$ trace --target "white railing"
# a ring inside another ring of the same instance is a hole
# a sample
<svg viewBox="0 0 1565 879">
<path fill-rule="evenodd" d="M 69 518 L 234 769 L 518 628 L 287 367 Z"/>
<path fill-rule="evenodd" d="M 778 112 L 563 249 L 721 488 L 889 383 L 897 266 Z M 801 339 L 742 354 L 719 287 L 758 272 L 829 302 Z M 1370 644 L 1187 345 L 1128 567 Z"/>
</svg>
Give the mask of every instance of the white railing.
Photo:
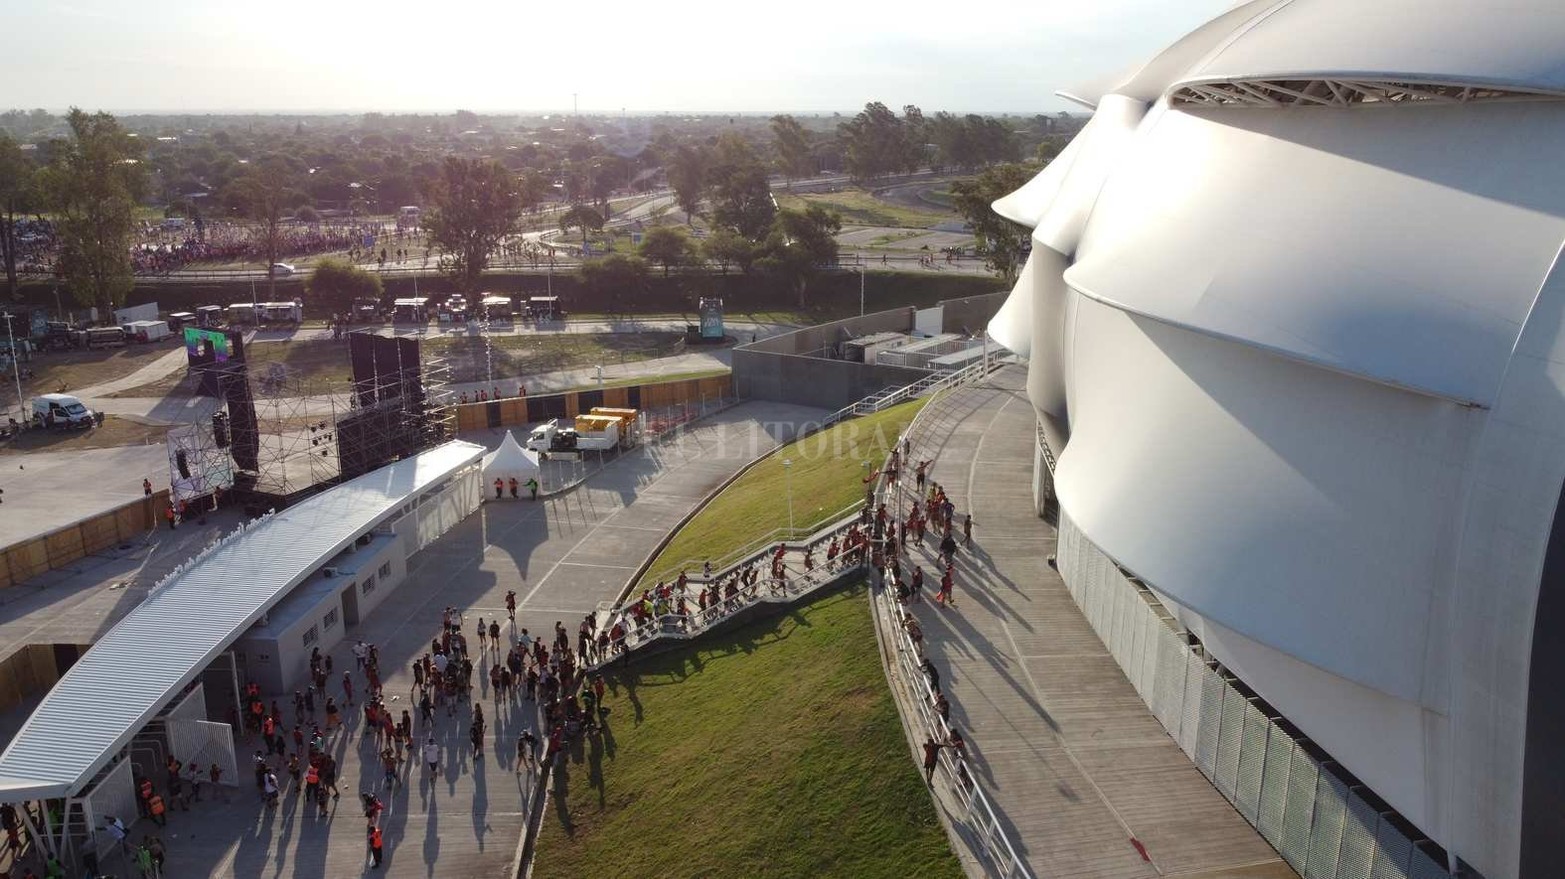
<svg viewBox="0 0 1565 879">
<path fill-rule="evenodd" d="M 1031 879 L 1032 875 L 1026 864 L 1018 855 L 976 778 L 966 765 L 966 758 L 948 749 L 941 749 L 939 763 L 951 782 L 950 791 L 964 809 L 967 823 L 965 827 L 975 851 L 982 858 L 992 874 L 1007 879 Z M 895 661 L 904 681 L 917 697 L 913 700 L 917 730 L 941 743 L 950 741 L 951 728 L 935 709 L 935 693 L 921 667 L 922 648 L 912 640 L 903 623 L 907 615 L 890 590 L 879 588 L 871 595 L 885 636 L 895 647 Z M 904 435 L 915 445 L 919 444 L 916 434 L 930 423 L 943 423 L 947 414 L 938 399 L 928 404 L 912 421 Z M 888 502 L 888 509 L 902 509 L 904 489 L 900 482 L 895 486 L 896 500 L 889 498 L 892 488 L 882 480 L 876 491 L 877 501 Z M 989 369 L 985 368 L 945 386 L 950 387 L 986 375 Z"/>
<path fill-rule="evenodd" d="M 876 394 L 848 405 L 825 417 L 821 422 L 824 427 L 852 417 L 871 414 L 889 407 L 926 394 L 933 393 L 983 377 L 994 367 L 995 361 L 987 356 L 981 361 L 951 372 L 935 373 L 909 385 L 893 389 L 886 389 Z M 1002 349 L 996 353 L 1004 353 Z"/>
<path fill-rule="evenodd" d="M 594 655 L 588 665 L 595 667 L 608 664 L 651 642 L 666 639 L 692 639 L 745 608 L 762 603 L 791 603 L 814 592 L 838 578 L 863 568 L 863 564 L 849 564 L 840 558 L 832 562 L 823 561 L 811 567 L 784 565 L 783 578 L 772 578 L 769 565 L 773 543 L 721 573 L 714 570 L 712 577 L 696 576 L 688 578 L 688 584 L 701 588 L 722 583 L 734 570 L 750 563 L 767 563 L 765 571 L 754 583 L 739 587 L 734 594 L 717 597 L 703 609 L 696 605 L 698 601 L 686 594 L 687 613 L 669 611 L 657 614 L 639 624 L 635 623 L 626 605 L 599 604 L 598 623 L 601 630 L 610 630 L 617 623 L 624 623 L 625 637 L 610 642 L 608 655 Z M 857 520 L 856 516 L 815 533 L 812 540 L 796 548 L 800 550 L 843 535 Z"/>
<path fill-rule="evenodd" d="M 833 513 L 818 518 L 815 524 L 807 527 L 788 527 L 778 528 L 740 547 L 718 556 L 707 556 L 685 559 L 677 563 L 660 565 L 655 572 L 651 569 L 638 579 L 643 582 L 650 580 L 654 582 L 675 577 L 681 572 L 703 571 L 706 564 L 710 563 L 715 578 L 747 563 L 759 555 L 781 543 L 794 544 L 807 544 L 818 542 L 819 535 L 834 530 L 843 520 L 856 515 L 863 505 L 863 501 L 857 501 Z"/>
</svg>

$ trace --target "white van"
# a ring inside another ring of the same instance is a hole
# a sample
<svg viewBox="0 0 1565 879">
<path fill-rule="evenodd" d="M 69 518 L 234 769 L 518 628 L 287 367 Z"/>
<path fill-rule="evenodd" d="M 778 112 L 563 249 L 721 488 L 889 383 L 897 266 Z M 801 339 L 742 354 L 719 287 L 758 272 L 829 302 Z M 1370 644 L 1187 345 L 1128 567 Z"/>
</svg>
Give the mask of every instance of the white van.
<svg viewBox="0 0 1565 879">
<path fill-rule="evenodd" d="M 32 400 L 31 418 L 37 426 L 52 428 L 87 428 L 94 424 L 95 416 L 79 399 L 70 395 L 54 393 L 40 395 Z"/>
</svg>

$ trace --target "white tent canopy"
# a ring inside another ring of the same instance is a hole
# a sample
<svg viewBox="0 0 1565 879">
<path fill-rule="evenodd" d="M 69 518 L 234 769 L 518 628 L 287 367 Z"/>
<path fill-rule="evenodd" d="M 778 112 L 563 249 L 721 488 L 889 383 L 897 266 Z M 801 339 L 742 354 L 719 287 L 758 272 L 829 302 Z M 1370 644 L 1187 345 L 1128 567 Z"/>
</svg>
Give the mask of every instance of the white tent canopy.
<svg viewBox="0 0 1565 879">
<path fill-rule="evenodd" d="M 534 477 L 539 477 L 542 472 L 535 453 L 524 448 L 508 430 L 505 437 L 497 449 L 484 457 L 482 463 L 484 480 L 486 484 L 492 483 L 494 479 L 499 478 L 507 481 L 514 477 L 519 483 Z"/>
</svg>

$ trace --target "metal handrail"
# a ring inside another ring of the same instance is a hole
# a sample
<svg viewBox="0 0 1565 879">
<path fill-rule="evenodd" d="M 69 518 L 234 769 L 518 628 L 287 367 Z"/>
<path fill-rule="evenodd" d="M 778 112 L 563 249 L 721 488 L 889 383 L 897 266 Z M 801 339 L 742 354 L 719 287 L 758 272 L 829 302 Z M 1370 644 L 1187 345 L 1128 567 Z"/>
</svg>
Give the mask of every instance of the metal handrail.
<svg viewBox="0 0 1565 879">
<path fill-rule="evenodd" d="M 856 515 L 863 505 L 863 501 L 857 501 L 826 516 L 817 518 L 816 524 L 805 527 L 787 527 L 774 529 L 761 537 L 720 556 L 710 556 L 684 559 L 678 563 L 660 566 L 654 576 L 650 570 L 641 580 L 653 579 L 660 580 L 683 571 L 702 570 L 707 562 L 712 562 L 714 576 L 730 571 L 780 543 L 791 543 L 812 544 L 818 542 L 818 535 L 831 531 L 846 517 Z M 691 574 L 691 579 L 702 579 Z"/>
<path fill-rule="evenodd" d="M 653 641 L 674 638 L 685 640 L 696 637 L 744 608 L 761 603 L 790 603 L 808 595 L 837 578 L 864 567 L 866 563 L 853 565 L 840 563 L 821 565 L 813 569 L 801 571 L 784 566 L 788 575 L 779 580 L 768 576 L 741 588 L 731 597 L 725 597 L 705 608 L 682 614 L 673 612 L 659 614 L 640 625 L 627 625 L 624 637 L 616 642 L 611 642 L 609 655 L 597 657 L 588 667 L 595 668 L 606 665 Z M 604 608 L 599 605 L 599 627 L 610 628 L 617 619 L 631 624 L 626 606 Z M 849 523 L 841 523 L 826 535 L 846 532 Z M 711 581 L 700 582 L 719 582 L 715 575 Z"/>
<path fill-rule="evenodd" d="M 1032 875 L 1025 862 L 1019 857 L 976 778 L 972 772 L 958 772 L 964 767 L 957 756 L 943 750 L 938 758 L 941 766 L 953 781 L 952 792 L 967 810 L 967 816 L 974 826 L 979 843 L 979 853 L 992 865 L 998 876 L 1031 879 Z M 881 588 L 872 598 L 883 621 L 892 628 L 891 635 L 897 646 L 897 662 L 904 678 L 920 695 L 916 701 L 918 716 L 925 733 L 939 741 L 949 741 L 950 727 L 933 709 L 935 694 L 917 661 L 920 651 L 902 624 L 904 613 L 889 590 Z M 904 435 L 911 440 L 916 431 L 931 421 L 942 421 L 948 413 L 941 412 L 940 401 L 932 401 L 910 423 Z M 883 480 L 874 493 L 878 502 L 890 501 L 890 487 Z M 899 509 L 905 489 L 898 482 L 896 489 L 898 496 L 891 509 Z M 965 376 L 961 381 L 948 384 L 947 388 L 986 374 L 989 370 L 985 367 L 979 374 Z"/>
</svg>

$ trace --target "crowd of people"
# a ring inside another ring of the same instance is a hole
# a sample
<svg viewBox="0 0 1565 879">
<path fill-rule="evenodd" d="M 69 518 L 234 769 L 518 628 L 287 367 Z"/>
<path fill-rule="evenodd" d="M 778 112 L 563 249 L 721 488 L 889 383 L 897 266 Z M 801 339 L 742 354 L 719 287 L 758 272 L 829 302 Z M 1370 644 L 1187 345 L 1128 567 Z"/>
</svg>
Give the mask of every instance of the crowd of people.
<svg viewBox="0 0 1565 879">
<path fill-rule="evenodd" d="M 166 274 L 199 263 L 264 263 L 268 255 L 262 228 L 256 224 L 199 220 L 178 224 L 144 221 L 136 231 L 130 254 L 133 270 L 138 275 Z M 287 220 L 279 228 L 279 241 L 274 257 L 279 260 L 341 252 L 353 261 L 370 262 L 412 258 L 414 247 L 396 246 L 414 244 L 418 231 L 378 221 L 337 221 L 308 222 Z M 29 274 L 52 274 L 59 254 L 57 233 L 48 219 L 18 220 L 19 271 Z M 420 238 L 418 250 L 428 253 Z"/>
<path fill-rule="evenodd" d="M 939 580 L 933 604 L 941 609 L 955 609 L 955 555 L 962 549 L 972 547 L 974 523 L 970 513 L 964 514 L 959 525 L 954 503 L 940 484 L 930 478 L 931 460 L 911 461 L 911 439 L 904 437 L 899 448 L 894 448 L 882 473 L 875 476 L 884 479 L 885 497 L 895 504 L 910 493 L 911 497 L 905 516 L 889 511 L 886 501 L 876 504 L 872 522 L 877 555 L 873 565 L 878 581 L 894 598 L 897 622 L 911 643 L 918 669 L 927 683 L 929 706 L 941 722 L 927 733 L 922 746 L 926 782 L 931 782 L 942 750 L 951 750 L 956 781 L 965 789 L 971 786 L 965 739 L 950 723 L 950 702 L 942 690 L 939 669 L 925 652 L 923 628 L 912 608 L 924 603 L 925 572 L 917 557 L 932 548 Z M 905 471 L 911 463 L 912 479 L 907 481 Z M 936 731 L 942 729 L 945 735 L 937 739 Z"/>
</svg>

